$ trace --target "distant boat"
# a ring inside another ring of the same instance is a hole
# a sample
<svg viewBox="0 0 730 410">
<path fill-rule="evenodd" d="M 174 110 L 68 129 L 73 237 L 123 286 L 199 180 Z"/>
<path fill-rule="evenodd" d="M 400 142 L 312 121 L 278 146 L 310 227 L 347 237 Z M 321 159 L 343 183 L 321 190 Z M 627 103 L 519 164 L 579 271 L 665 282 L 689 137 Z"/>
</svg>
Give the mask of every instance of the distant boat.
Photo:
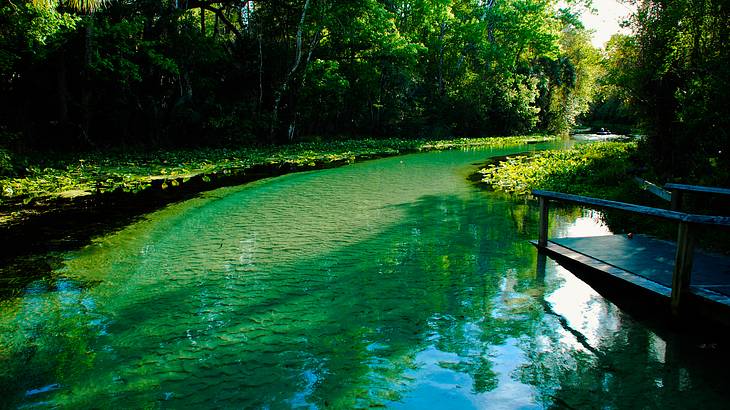
<svg viewBox="0 0 730 410">
<path fill-rule="evenodd" d="M 611 133 L 610 131 L 603 128 L 600 128 L 599 131 L 596 132 L 597 135 L 610 135 Z"/>
</svg>

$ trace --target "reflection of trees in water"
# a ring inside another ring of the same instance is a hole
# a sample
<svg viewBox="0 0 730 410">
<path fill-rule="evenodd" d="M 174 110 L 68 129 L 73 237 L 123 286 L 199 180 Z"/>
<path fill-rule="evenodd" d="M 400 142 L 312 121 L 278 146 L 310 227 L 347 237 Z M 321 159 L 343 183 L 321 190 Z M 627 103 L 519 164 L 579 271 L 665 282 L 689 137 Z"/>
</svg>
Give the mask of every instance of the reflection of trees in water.
<svg viewBox="0 0 730 410">
<path fill-rule="evenodd" d="M 474 272 L 476 277 L 462 282 L 463 276 L 448 277 L 459 291 L 450 296 L 449 321 L 440 320 L 438 348 L 443 351 L 457 353 L 462 361 L 447 367 L 472 375 L 474 392 L 487 392 L 497 387 L 497 378 L 489 356 L 492 347 L 504 344 L 510 338 L 519 339 L 527 363 L 513 376 L 520 381 L 537 387 L 537 400 L 546 406 L 582 408 L 608 407 L 617 408 L 680 408 L 701 401 L 711 408 L 721 408 L 727 400 L 721 386 L 723 379 L 706 356 L 698 358 L 691 341 L 683 340 L 665 331 L 661 338 L 605 300 L 595 301 L 590 311 L 604 324 L 595 328 L 590 338 L 582 334 L 580 329 L 552 309 L 545 297 L 561 285 L 555 276 L 543 282 L 540 274 L 535 275 L 536 260 L 532 249 L 524 243 L 536 235 L 537 213 L 526 205 L 500 205 L 493 200 L 487 208 L 486 216 L 481 205 L 460 214 L 445 230 L 454 231 L 467 226 L 476 227 L 473 237 L 476 241 L 460 248 L 458 243 L 444 243 L 443 253 L 451 255 L 476 255 L 476 266 L 467 265 L 442 272 Z M 425 210 L 441 208 L 464 210 L 455 199 L 431 198 L 439 206 L 426 206 Z M 560 219 L 571 220 L 582 214 L 578 208 L 557 209 Z M 434 215 L 425 214 L 427 221 L 437 220 Z M 432 231 L 438 236 L 438 227 Z"/>
<path fill-rule="evenodd" d="M 566 349 L 560 334 L 546 334 L 534 340 L 541 341 L 525 349 L 529 357 L 528 364 L 521 369 L 519 376 L 521 380 L 539 387 L 541 402 L 559 408 L 611 408 L 624 409 L 647 408 L 695 408 L 696 403 L 705 401 L 707 408 L 722 408 L 726 402 L 725 394 L 715 390 L 723 378 L 713 380 L 703 379 L 711 365 L 707 362 L 691 365 L 686 356 L 680 360 L 673 351 L 681 341 L 669 339 L 669 343 L 665 343 L 653 333 L 641 327 L 628 317 L 623 317 L 616 332 L 607 331 L 599 336 L 600 343 L 593 352 L 586 349 Z"/>
<path fill-rule="evenodd" d="M 92 406 L 100 402 L 125 405 L 170 400 L 170 405 L 285 406 L 313 404 L 341 408 L 366 407 L 400 399 L 411 386 L 410 373 L 417 368 L 416 355 L 428 347 L 455 354 L 456 359 L 438 363 L 442 368 L 470 375 L 472 393 L 487 393 L 499 387 L 500 377 L 494 363 L 495 348 L 516 341 L 525 362 L 510 378 L 534 386 L 540 404 L 578 408 L 608 406 L 623 408 L 669 404 L 700 370 L 681 364 L 686 370 L 681 376 L 673 363 L 685 359 L 657 359 L 657 337 L 612 307 L 591 310 L 606 317 L 617 314 L 616 327 L 598 326 L 598 335 L 582 336 L 583 329 L 554 312 L 546 298 L 562 284 L 554 275 L 536 274 L 536 253 L 527 240 L 536 236 L 537 212 L 529 206 L 476 193 L 471 198 L 427 197 L 402 207 L 406 214 L 402 223 L 362 242 L 265 272 L 254 271 L 250 256 L 220 272 L 179 272 L 168 266 L 170 254 L 155 265 L 142 268 L 129 258 L 129 282 L 82 291 L 75 300 L 59 292 L 43 294 L 50 302 L 33 312 L 42 322 L 26 343 L 38 345 L 43 354 L 28 349 L 5 352 L 17 364 L 32 364 L 25 380 L 9 377 L 19 400 L 27 390 L 42 385 L 60 383 L 60 390 L 37 395 L 67 406 Z M 64 337 L 50 337 L 64 331 Z M 182 259 L 199 256 L 179 255 Z"/>
</svg>

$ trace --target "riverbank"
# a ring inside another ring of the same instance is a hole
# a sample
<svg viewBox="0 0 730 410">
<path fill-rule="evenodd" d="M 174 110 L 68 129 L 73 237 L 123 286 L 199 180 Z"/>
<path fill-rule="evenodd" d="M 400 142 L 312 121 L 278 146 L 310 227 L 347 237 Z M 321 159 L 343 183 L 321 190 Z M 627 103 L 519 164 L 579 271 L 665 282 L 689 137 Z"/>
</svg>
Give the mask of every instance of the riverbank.
<svg viewBox="0 0 730 410">
<path fill-rule="evenodd" d="M 632 176 L 639 173 L 636 164 L 638 144 L 634 141 L 603 141 L 577 145 L 570 149 L 541 151 L 529 154 L 501 158 L 479 170 L 472 179 L 486 188 L 504 192 L 517 197 L 531 197 L 530 192 L 534 189 L 545 190 L 638 204 L 655 207 L 665 207 L 669 205 L 640 188 L 633 180 Z M 615 212 L 602 212 L 603 220 L 613 232 L 644 232 L 671 240 L 676 233 L 673 225 Z"/>
<path fill-rule="evenodd" d="M 473 179 L 488 189 L 492 189 L 519 197 L 530 197 L 530 192 L 534 189 L 545 190 L 638 204 L 654 207 L 667 207 L 668 204 L 640 188 L 631 176 L 641 174 L 637 165 L 638 145 L 635 141 L 603 141 L 578 145 L 566 150 L 549 150 L 503 158 L 479 170 Z M 673 239 L 676 229 L 674 225 L 616 212 L 602 212 L 603 220 L 613 232 L 644 232 L 667 239 Z"/>
<path fill-rule="evenodd" d="M 476 147 L 497 147 L 550 141 L 556 138 L 547 136 L 515 136 L 511 137 L 438 140 L 371 139 L 300 143 L 285 146 L 232 149 L 207 149 L 168 151 L 67 154 L 52 158 L 37 155 L 26 158 L 16 165 L 18 176 L 0 177 L 0 227 L 13 224 L 36 215 L 43 210 L 78 202 L 88 202 L 89 197 L 118 196 L 139 194 L 148 191 L 199 191 L 245 182 L 265 176 L 279 175 L 283 173 L 338 166 L 364 160 L 421 151 Z"/>
<path fill-rule="evenodd" d="M 0 206 L 0 281 L 24 271 L 24 281 L 48 274 L 58 263 L 57 253 L 84 246 L 91 238 L 122 228 L 146 214 L 173 202 L 193 198 L 201 192 L 225 186 L 238 185 L 260 179 L 295 172 L 335 167 L 366 160 L 420 151 L 496 147 L 551 141 L 555 137 L 537 136 L 441 140 L 437 141 L 388 139 L 384 140 L 360 140 L 304 143 L 278 147 L 183 151 L 170 151 L 81 155 L 50 159 L 28 164 L 24 177 L 0 179 L 3 194 Z"/>
</svg>

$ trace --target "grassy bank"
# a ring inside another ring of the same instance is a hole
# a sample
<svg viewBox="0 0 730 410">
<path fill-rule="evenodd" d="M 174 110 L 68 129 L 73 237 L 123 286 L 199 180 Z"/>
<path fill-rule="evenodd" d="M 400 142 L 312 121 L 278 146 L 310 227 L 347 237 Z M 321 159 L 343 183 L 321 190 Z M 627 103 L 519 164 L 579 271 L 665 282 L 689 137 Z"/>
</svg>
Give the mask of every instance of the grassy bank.
<svg viewBox="0 0 730 410">
<path fill-rule="evenodd" d="M 23 284 L 47 275 L 62 265 L 61 253 L 87 245 L 93 238 L 121 228 L 172 202 L 194 197 L 202 191 L 238 184 L 295 171 L 333 167 L 361 160 L 418 151 L 460 149 L 475 147 L 498 147 L 553 140 L 549 137 L 526 136 L 520 137 L 445 140 L 439 141 L 390 139 L 378 140 L 373 139 L 303 143 L 277 147 L 159 151 L 119 152 L 21 158 L 0 154 L 0 281 L 13 281 L 16 285 L 5 289 L 22 289 Z M 4 289 L 0 286 L 0 299 Z"/>
<path fill-rule="evenodd" d="M 542 151 L 529 156 L 525 155 L 512 157 L 480 170 L 483 182 L 498 190 L 517 195 L 528 195 L 532 189 L 551 190 L 574 194 L 612 199 L 625 200 L 635 194 L 636 188 L 628 176 L 633 167 L 631 159 L 637 148 L 637 144 L 633 142 L 601 142 L 581 145 L 568 150 L 558 150 Z"/>
<path fill-rule="evenodd" d="M 115 192 L 125 192 L 134 193 L 154 188 L 169 189 L 182 185 L 195 178 L 205 181 L 220 175 L 240 174 L 257 167 L 301 169 L 329 166 L 353 162 L 359 159 L 396 155 L 401 153 L 471 147 L 494 147 L 546 141 L 554 138 L 544 136 L 521 136 L 515 137 L 438 140 L 368 139 L 301 143 L 276 147 L 229 149 L 203 149 L 174 151 L 95 153 L 68 155 L 53 157 L 31 156 L 17 161 L 15 175 L 0 177 L 0 204 L 23 204 Z"/>
</svg>

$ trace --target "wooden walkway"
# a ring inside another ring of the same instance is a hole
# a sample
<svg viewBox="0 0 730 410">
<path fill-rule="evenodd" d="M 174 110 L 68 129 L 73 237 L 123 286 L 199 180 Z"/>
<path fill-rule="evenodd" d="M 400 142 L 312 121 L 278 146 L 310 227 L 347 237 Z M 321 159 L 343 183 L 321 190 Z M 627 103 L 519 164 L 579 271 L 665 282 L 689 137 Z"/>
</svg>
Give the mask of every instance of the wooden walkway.
<svg viewBox="0 0 730 410">
<path fill-rule="evenodd" d="M 540 200 L 540 211 L 541 227 L 539 241 L 532 241 L 538 249 L 567 267 L 580 269 L 584 272 L 590 272 L 589 278 L 602 282 L 610 282 L 613 289 L 629 288 L 671 307 L 673 315 L 699 313 L 730 326 L 730 256 L 711 254 L 694 249 L 694 225 L 710 225 L 725 229 L 730 225 L 730 217 L 696 215 L 655 208 L 546 191 L 532 191 Z M 676 243 L 639 235 L 615 235 L 581 238 L 558 238 L 548 239 L 549 200 L 572 203 L 597 208 L 611 209 L 674 221 L 679 223 L 678 239 Z"/>
<path fill-rule="evenodd" d="M 676 250 L 676 244 L 637 234 L 631 240 L 625 235 L 610 235 L 597 237 L 567 238 L 551 239 L 543 250 L 550 256 L 560 261 L 569 261 L 598 273 L 608 275 L 625 285 L 637 287 L 663 300 L 669 305 L 671 297 Z M 726 307 L 730 315 L 730 257 L 695 251 L 693 267 L 689 291 L 695 296 L 708 302 Z"/>
</svg>

